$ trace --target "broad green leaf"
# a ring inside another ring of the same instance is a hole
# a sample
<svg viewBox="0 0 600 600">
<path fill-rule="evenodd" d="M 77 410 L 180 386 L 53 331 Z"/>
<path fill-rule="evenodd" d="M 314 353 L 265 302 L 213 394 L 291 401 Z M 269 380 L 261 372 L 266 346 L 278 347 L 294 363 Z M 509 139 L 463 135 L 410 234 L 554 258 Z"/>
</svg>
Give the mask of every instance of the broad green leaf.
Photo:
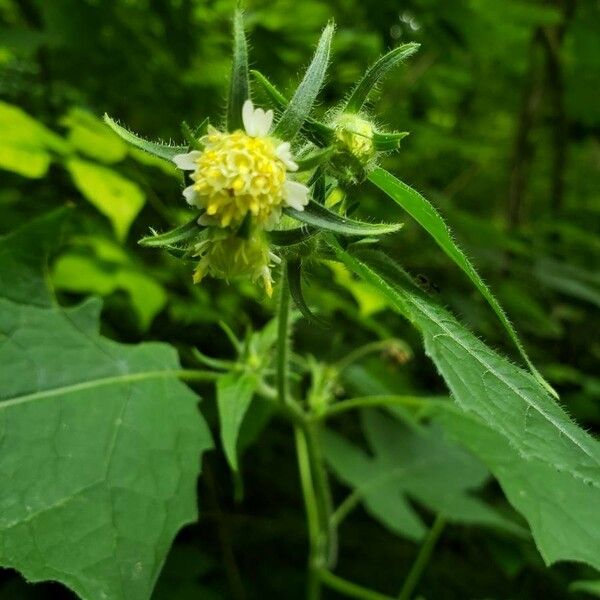
<svg viewBox="0 0 600 600">
<path fill-rule="evenodd" d="M 276 126 L 273 135 L 283 140 L 291 141 L 300 130 L 304 122 L 308 117 L 325 78 L 326 69 L 328 65 L 331 42 L 334 30 L 334 25 L 331 21 L 324 29 L 312 60 L 304 76 Z"/>
<path fill-rule="evenodd" d="M 100 162 L 111 164 L 123 160 L 128 152 L 128 145 L 104 123 L 89 112 L 73 107 L 62 120 L 61 124 L 69 128 L 67 137 L 72 146 L 82 154 Z"/>
<path fill-rule="evenodd" d="M 46 249 L 61 226 L 61 215 L 54 213 L 0 239 L 0 257 L 10 253 L 12 260 L 0 262 L 0 363 L 2 367 L 0 390 L 0 565 L 20 571 L 28 581 L 59 581 L 87 600 L 148 600 L 176 531 L 196 518 L 196 484 L 201 453 L 211 446 L 210 434 L 197 409 L 198 398 L 176 377 L 180 367 L 175 350 L 165 344 L 122 345 L 99 335 L 100 302 L 93 299 L 73 308 L 61 309 L 47 291 L 37 297 L 24 295 L 43 288 Z"/>
<path fill-rule="evenodd" d="M 569 472 L 560 470 L 534 456 L 523 457 L 509 440 L 474 415 L 445 408 L 437 420 L 458 442 L 482 459 L 499 482 L 510 503 L 526 517 L 541 554 L 547 564 L 563 559 L 584 561 L 600 569 L 600 520 L 598 515 L 599 497 L 598 486 L 580 481 L 578 485 L 573 485 L 573 477 Z"/>
<path fill-rule="evenodd" d="M 172 145 L 160 142 L 154 142 L 143 138 L 128 130 L 120 125 L 105 113 L 104 118 L 105 123 L 118 135 L 125 141 L 134 146 L 148 153 L 166 160 L 171 161 L 175 155 L 187 152 L 188 150 L 187 146 Z"/>
<path fill-rule="evenodd" d="M 249 72 L 248 61 L 248 52 L 247 43 L 244 30 L 243 17 L 241 10 L 236 10 L 234 15 L 233 26 L 233 54 L 229 93 L 227 107 L 227 131 L 233 131 L 237 129 L 243 129 L 242 110 L 244 102 L 250 98 Z"/>
<path fill-rule="evenodd" d="M 43 177 L 47 171 L 54 155 L 63 155 L 69 152 L 69 146 L 64 140 L 16 106 L 0 101 L 0 168 L 14 172 L 26 177 L 35 178 Z"/>
<path fill-rule="evenodd" d="M 403 224 L 399 223 L 395 223 L 387 224 L 383 223 L 377 224 L 357 221 L 340 215 L 329 210 L 323 206 L 313 201 L 312 201 L 301 211 L 291 208 L 284 209 L 284 212 L 297 220 L 307 224 L 313 226 L 342 235 L 357 236 L 372 236 L 381 235 L 397 231 L 402 228 Z"/>
<path fill-rule="evenodd" d="M 200 233 L 202 229 L 198 224 L 198 214 L 195 217 L 186 223 L 166 232 L 159 234 L 153 231 L 153 235 L 140 239 L 138 243 L 143 246 L 154 247 L 168 246 L 188 239 Z"/>
<path fill-rule="evenodd" d="M 455 242 L 448 227 L 434 207 L 419 193 L 383 169 L 378 167 L 369 174 L 369 180 L 378 187 L 412 216 L 433 238 L 442 249 L 463 271 L 469 278 L 488 302 L 500 320 L 531 372 L 542 385 L 557 397 L 554 391 L 537 370 L 529 358 L 520 340 L 516 331 L 498 302 L 477 272 L 467 257 Z"/>
<path fill-rule="evenodd" d="M 416 52 L 419 48 L 420 44 L 412 42 L 400 46 L 384 55 L 371 66 L 353 90 L 345 104 L 343 112 L 357 113 L 361 110 L 368 97 L 376 88 L 379 81 L 386 76 L 389 71 Z"/>
<path fill-rule="evenodd" d="M 237 443 L 240 430 L 246 413 L 250 405 L 257 383 L 256 376 L 246 372 L 230 372 L 220 377 L 217 381 L 217 402 L 219 415 L 221 440 L 226 457 L 233 471 L 238 471 Z"/>
<path fill-rule="evenodd" d="M 315 228 L 302 226 L 297 228 L 280 230 L 273 230 L 268 233 L 269 238 L 274 245 L 281 246 L 288 246 L 303 243 L 318 233 L 318 232 Z"/>
<path fill-rule="evenodd" d="M 420 539 L 427 529 L 411 506 L 407 500 L 413 500 L 454 522 L 493 526 L 520 533 L 520 528 L 504 518 L 472 494 L 485 483 L 489 473 L 481 463 L 454 444 L 445 441 L 438 427 L 409 428 L 378 411 L 363 411 L 363 428 L 373 456 L 369 455 L 331 431 L 326 432 L 323 439 L 326 459 L 336 475 L 343 481 L 350 485 L 372 515 L 393 531 L 411 539 Z"/>
<path fill-rule="evenodd" d="M 58 260 L 54 263 L 52 271 L 52 282 L 55 288 L 77 293 L 107 296 L 120 289 L 128 294 L 131 304 L 137 315 L 140 328 L 145 331 L 150 325 L 154 318 L 165 306 L 167 298 L 164 288 L 153 279 L 141 271 L 130 266 L 112 262 L 102 261 L 98 257 L 79 254 L 75 252 L 61 255 Z"/>
<path fill-rule="evenodd" d="M 331 241 L 339 257 L 349 268 L 382 293 L 394 308 L 412 322 L 423 334 L 426 351 L 444 378 L 458 405 L 462 410 L 479 418 L 512 453 L 519 463 L 496 475 L 503 486 L 512 486 L 511 477 L 522 478 L 527 475 L 536 482 L 535 495 L 530 492 L 531 502 L 519 502 L 507 492 L 508 498 L 530 523 L 537 545 L 547 562 L 563 559 L 585 560 L 598 567 L 600 563 L 600 513 L 587 514 L 588 506 L 600 506 L 600 443 L 575 424 L 565 412 L 531 374 L 515 366 L 487 346 L 463 326 L 447 311 L 406 280 L 383 255 L 362 253 L 363 258 L 353 256 Z M 590 535 L 566 539 L 564 529 L 585 528 Z M 484 452 L 477 453 L 492 471 L 493 466 Z M 569 513 L 557 518 L 560 507 L 567 507 Z M 569 503 L 578 499 L 586 499 L 586 506 Z M 539 475 L 542 471 L 549 475 L 545 478 Z"/>
<path fill-rule="evenodd" d="M 112 169 L 79 159 L 73 158 L 66 161 L 66 166 L 72 177 L 75 184 L 85 198 L 89 201 L 103 214 L 109 218 L 118 239 L 124 240 L 133 221 L 142 208 L 145 202 L 145 196 L 137 184 L 125 178 Z"/>
</svg>

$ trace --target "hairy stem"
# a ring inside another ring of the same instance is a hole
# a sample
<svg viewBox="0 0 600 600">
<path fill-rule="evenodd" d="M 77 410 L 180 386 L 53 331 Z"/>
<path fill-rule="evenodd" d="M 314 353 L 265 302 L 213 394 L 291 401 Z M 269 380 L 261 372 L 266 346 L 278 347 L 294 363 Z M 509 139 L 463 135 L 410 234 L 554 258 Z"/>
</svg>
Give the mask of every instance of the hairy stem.
<svg viewBox="0 0 600 600">
<path fill-rule="evenodd" d="M 285 406 L 288 402 L 288 386 L 289 366 L 288 362 L 289 352 L 289 313 L 290 297 L 286 265 L 282 264 L 281 286 L 278 309 L 278 330 L 276 376 L 278 397 L 281 404 Z"/>
<path fill-rule="evenodd" d="M 356 598 L 366 600 L 392 600 L 392 597 L 379 593 L 368 588 L 363 587 L 342 578 L 326 570 L 321 570 L 319 574 L 320 578 L 324 585 L 341 593 L 348 597 Z"/>
<path fill-rule="evenodd" d="M 436 544 L 446 524 L 445 517 L 438 515 L 428 533 L 411 568 L 398 597 L 401 600 L 410 600 L 417 585 L 430 559 Z"/>
</svg>

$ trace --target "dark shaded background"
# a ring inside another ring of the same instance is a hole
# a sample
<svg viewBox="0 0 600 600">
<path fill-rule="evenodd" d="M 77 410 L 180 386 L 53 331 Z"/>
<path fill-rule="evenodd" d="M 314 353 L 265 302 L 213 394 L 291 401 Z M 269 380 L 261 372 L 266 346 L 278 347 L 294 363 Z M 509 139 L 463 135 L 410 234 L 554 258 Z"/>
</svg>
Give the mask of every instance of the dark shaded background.
<svg viewBox="0 0 600 600">
<path fill-rule="evenodd" d="M 247 19 L 254 65 L 284 89 L 290 90 L 329 16 L 338 23 L 332 68 L 318 110 L 324 111 L 347 92 L 366 67 L 385 50 L 405 41 L 420 41 L 422 50 L 386 82 L 373 109 L 378 121 L 393 129 L 411 131 L 399 153 L 385 160 L 385 166 L 433 200 L 523 335 L 534 362 L 559 391 L 564 405 L 589 430 L 600 425 L 598 309 L 600 302 L 600 140 L 600 3 L 596 0 L 455 0 L 359 1 L 276 0 L 248 2 Z M 54 131 L 67 135 L 70 125 L 63 117 L 75 107 L 100 117 L 106 111 L 151 138 L 179 139 L 179 123 L 221 119 L 229 66 L 231 1 L 173 0 L 0 0 L 0 93 L 3 101 L 19 106 Z M 300 598 L 303 590 L 306 542 L 293 448 L 286 425 L 273 422 L 243 459 L 244 499 L 237 503 L 222 455 L 210 453 L 199 485 L 202 520 L 180 534 L 155 595 L 157 599 L 228 598 Z M 211 281 L 193 289 L 187 269 L 157 253 L 139 249 L 135 243 L 151 224 L 163 230 L 182 205 L 175 178 L 129 158 L 109 167 L 140 185 L 147 201 L 123 246 L 131 263 L 166 290 L 166 304 L 147 327 L 141 324 L 126 292 L 105 292 L 104 333 L 118 340 L 164 339 L 180 347 L 185 362 L 192 344 L 211 355 L 228 356 L 230 351 L 217 324 L 221 318 L 241 332 L 249 322 L 258 327 L 269 318 L 271 309 L 252 288 Z M 473 528 L 449 527 L 419 590 L 426 598 L 566 598 L 569 581 L 593 575 L 575 564 L 545 568 L 532 543 Z M 431 394 L 445 391 L 443 384 L 422 352 L 417 334 L 395 315 L 358 308 L 347 291 L 332 284 L 329 270 L 315 266 L 308 284 L 308 300 L 335 323 L 334 335 L 299 323 L 295 331 L 299 349 L 329 360 L 387 330 L 405 338 L 415 350 L 415 359 L 401 368 L 375 359 L 365 367 L 406 392 Z M 422 275 L 450 308 L 494 346 L 515 355 L 487 304 L 434 244 L 388 200 L 367 188 L 358 190 L 363 217 L 408 220 L 402 233 L 387 241 L 388 251 L 415 275 Z M 101 236 L 114 241 L 108 221 L 83 199 L 57 160 L 41 180 L 0 170 L 0 233 L 67 201 L 76 204 L 77 236 Z M 388 533 L 358 509 L 343 527 L 339 572 L 389 594 L 397 592 L 417 547 Z M 12 571 L 0 571 L 0 600 L 70 598 L 58 585 L 26 586 Z M 114 273 L 105 258 L 93 257 L 95 268 Z M 485 494 L 502 504 L 500 491 L 491 483 Z M 81 296 L 63 289 L 60 299 L 69 304 Z M 83 252 L 81 241 L 68 241 L 69 251 Z M 350 419 L 342 424 L 351 435 L 357 425 Z"/>
</svg>

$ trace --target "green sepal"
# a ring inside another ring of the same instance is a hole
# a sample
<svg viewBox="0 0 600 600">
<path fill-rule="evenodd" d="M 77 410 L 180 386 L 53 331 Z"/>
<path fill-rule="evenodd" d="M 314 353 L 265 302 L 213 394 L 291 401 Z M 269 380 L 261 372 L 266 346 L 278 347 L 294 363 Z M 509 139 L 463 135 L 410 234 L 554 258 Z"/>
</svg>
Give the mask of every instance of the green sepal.
<svg viewBox="0 0 600 600">
<path fill-rule="evenodd" d="M 401 141 L 410 134 L 407 132 L 397 132 L 387 133 L 375 132 L 372 137 L 373 145 L 376 151 L 381 152 L 387 152 L 397 150 L 400 146 Z"/>
<path fill-rule="evenodd" d="M 187 146 L 181 146 L 165 144 L 160 142 L 154 142 L 143 138 L 137 135 L 120 125 L 105 113 L 103 120 L 117 135 L 130 144 L 148 153 L 171 162 L 176 155 L 186 153 L 188 149 Z"/>
<path fill-rule="evenodd" d="M 201 232 L 201 228 L 197 223 L 198 216 L 195 216 L 192 220 L 187 223 L 161 234 L 159 234 L 152 230 L 153 235 L 145 237 L 139 240 L 138 244 L 149 247 L 160 247 L 169 246 L 186 240 Z"/>
<path fill-rule="evenodd" d="M 302 126 L 302 132 L 309 141 L 320 147 L 327 146 L 333 141 L 335 133 L 333 129 L 322 123 L 310 117 L 308 117 L 304 122 Z M 284 111 L 288 104 L 287 98 L 280 92 L 276 86 L 269 81 L 267 77 L 257 70 L 251 70 L 252 75 L 279 111 Z"/>
<path fill-rule="evenodd" d="M 234 15 L 233 24 L 233 57 L 227 108 L 227 115 L 226 120 L 227 126 L 227 130 L 231 132 L 237 129 L 243 129 L 242 109 L 244 102 L 250 98 L 250 92 L 247 42 L 245 37 L 242 14 L 240 10 L 236 10 Z"/>
<path fill-rule="evenodd" d="M 305 318 L 310 321 L 321 325 L 325 324 L 323 320 L 314 315 L 306 303 L 302 291 L 302 264 L 300 260 L 290 260 L 286 262 L 287 277 L 290 295 L 296 307 Z"/>
<path fill-rule="evenodd" d="M 209 120 L 208 118 L 205 118 L 195 130 L 191 129 L 187 122 L 183 121 L 181 127 L 184 138 L 188 144 L 188 150 L 203 150 L 203 146 L 200 142 L 199 139 L 202 133 L 206 130 Z"/>
<path fill-rule="evenodd" d="M 417 43 L 412 42 L 400 46 L 384 55 L 371 66 L 353 90 L 345 104 L 344 108 L 342 112 L 348 112 L 355 113 L 359 112 L 371 93 L 376 87 L 379 81 L 394 67 L 415 53 L 421 45 Z"/>
<path fill-rule="evenodd" d="M 272 243 L 276 246 L 290 246 L 302 243 L 315 236 L 318 232 L 315 228 L 302 226 L 297 228 L 284 230 L 276 230 L 268 232 L 269 237 Z"/>
<path fill-rule="evenodd" d="M 323 31 L 313 58 L 293 96 L 280 118 L 273 133 L 274 136 L 283 140 L 290 141 L 297 135 L 312 109 L 317 96 L 324 81 L 325 75 L 329 60 L 331 42 L 334 30 L 334 24 L 331 20 Z"/>
<path fill-rule="evenodd" d="M 303 211 L 299 211 L 290 207 L 283 209 L 286 214 L 306 224 L 325 230 L 342 235 L 357 236 L 368 236 L 381 235 L 397 231 L 404 225 L 400 223 L 387 224 L 383 223 L 377 224 L 358 221 L 342 216 L 327 209 L 323 206 L 313 201 L 305 206 Z"/>
</svg>

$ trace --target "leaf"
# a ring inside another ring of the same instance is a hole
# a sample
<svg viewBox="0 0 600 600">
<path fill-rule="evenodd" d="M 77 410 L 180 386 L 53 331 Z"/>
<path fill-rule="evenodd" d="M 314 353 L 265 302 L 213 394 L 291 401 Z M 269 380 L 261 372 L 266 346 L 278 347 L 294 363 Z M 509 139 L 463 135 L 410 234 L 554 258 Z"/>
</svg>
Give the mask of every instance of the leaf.
<svg viewBox="0 0 600 600">
<path fill-rule="evenodd" d="M 402 140 L 409 135 L 409 132 L 396 132 L 390 133 L 374 132 L 372 140 L 375 150 L 381 152 L 390 152 L 398 149 Z"/>
<path fill-rule="evenodd" d="M 332 241 L 338 257 L 353 271 L 383 294 L 395 309 L 413 323 L 423 334 L 426 352 L 431 357 L 447 384 L 461 410 L 480 419 L 506 448 L 510 449 L 515 460 L 506 462 L 506 470 L 496 471 L 487 453 L 470 446 L 495 474 L 507 492 L 508 498 L 529 522 L 540 552 L 548 563 L 558 560 L 585 560 L 598 568 L 600 564 L 600 521 L 597 509 L 592 516 L 590 507 L 600 505 L 600 443 L 577 426 L 531 374 L 517 367 L 489 348 L 456 320 L 451 314 L 415 287 L 402 280 L 402 274 L 395 273 L 386 258 L 372 254 L 368 259 L 350 255 Z M 521 500 L 507 490 L 519 485 L 527 475 L 535 484 L 535 489 L 529 491 L 530 501 Z M 584 528 L 589 533 L 584 537 L 568 537 L 564 531 Z M 585 504 L 570 503 L 585 498 Z"/>
<path fill-rule="evenodd" d="M 415 219 L 433 238 L 442 249 L 469 278 L 492 308 L 496 314 L 524 360 L 534 376 L 549 392 L 558 397 L 556 393 L 538 371 L 529 358 L 520 340 L 516 331 L 500 305 L 466 256 L 453 239 L 450 230 L 434 207 L 420 194 L 382 168 L 376 168 L 368 176 L 369 180 L 383 191 Z"/>
<path fill-rule="evenodd" d="M 362 413 L 363 428 L 373 456 L 368 455 L 333 432 L 328 431 L 323 439 L 326 460 L 337 476 L 353 488 L 370 513 L 385 526 L 400 535 L 417 540 L 422 538 L 426 528 L 417 513 L 410 507 L 409 498 L 454 522 L 487 525 L 521 533 L 520 528 L 501 516 L 471 493 L 485 484 L 488 473 L 481 463 L 456 445 L 445 441 L 439 429 L 434 427 L 409 428 L 378 411 L 368 410 Z"/>
<path fill-rule="evenodd" d="M 379 81 L 386 76 L 388 72 L 403 61 L 414 54 L 419 49 L 420 44 L 412 42 L 400 46 L 384 55 L 371 66 L 353 90 L 345 104 L 343 112 L 357 113 L 361 110 L 368 97 L 376 87 Z"/>
<path fill-rule="evenodd" d="M 68 139 L 72 146 L 85 155 L 100 162 L 109 164 L 119 162 L 126 157 L 128 150 L 127 144 L 99 119 L 87 111 L 73 107 L 61 121 L 62 125 L 68 127 Z"/>
<path fill-rule="evenodd" d="M 241 10 L 236 10 L 234 15 L 233 26 L 233 58 L 227 109 L 227 130 L 232 131 L 239 129 L 243 129 L 242 110 L 244 102 L 250 98 L 249 72 L 248 61 L 248 52 L 247 43 L 244 30 L 243 17 Z"/>
<path fill-rule="evenodd" d="M 198 224 L 198 215 L 195 216 L 188 222 L 164 233 L 160 234 L 153 232 L 153 235 L 140 239 L 138 243 L 143 246 L 156 247 L 168 246 L 186 240 L 195 235 L 199 234 L 202 230 Z"/>
<path fill-rule="evenodd" d="M 40 178 L 46 174 L 54 154 L 63 155 L 69 152 L 69 146 L 64 140 L 16 106 L 0 101 L 0 131 L 2 132 L 0 140 L 0 168 L 11 171 L 30 178 Z"/>
<path fill-rule="evenodd" d="M 108 217 L 119 240 L 124 240 L 133 221 L 142 208 L 145 202 L 145 197 L 138 185 L 110 169 L 84 160 L 73 158 L 66 161 L 66 166 L 72 177 L 75 184 L 84 197 L 89 201 L 103 214 Z"/>
<path fill-rule="evenodd" d="M 304 242 L 316 235 L 319 232 L 314 228 L 302 226 L 297 228 L 281 230 L 273 230 L 268 232 L 269 238 L 274 245 L 279 246 L 287 246 L 299 244 Z"/>
<path fill-rule="evenodd" d="M 143 138 L 128 130 L 109 117 L 108 114 L 104 114 L 104 120 L 109 127 L 126 142 L 148 153 L 166 160 L 171 161 L 175 155 L 188 152 L 187 146 L 182 146 L 166 144 L 161 142 L 154 142 Z"/>
<path fill-rule="evenodd" d="M 304 122 L 309 115 L 317 96 L 324 81 L 325 75 L 329 60 L 330 47 L 335 25 L 331 21 L 324 29 L 312 60 L 302 80 L 276 126 L 273 135 L 283 140 L 291 141 L 300 130 Z"/>
<path fill-rule="evenodd" d="M 60 229 L 64 213 L 52 213 L 0 239 L 0 255 L 12 254 L 13 261 L 0 261 L 0 279 L 3 284 L 0 295 L 0 359 L 3 371 L 0 395 L 0 565 L 20 571 L 28 581 L 59 581 L 87 600 L 148 600 L 176 531 L 197 517 L 195 491 L 201 453 L 211 446 L 210 433 L 196 408 L 198 398 L 176 377 L 180 368 L 175 350 L 166 344 L 150 343 L 125 346 L 98 335 L 100 302 L 95 299 L 67 309 L 60 308 L 47 291 L 38 298 L 24 296 L 25 290 L 43 289 L 45 255 L 51 239 Z M 22 282 L 24 276 L 36 282 Z"/>
<path fill-rule="evenodd" d="M 287 274 L 287 280 L 288 282 L 290 295 L 296 307 L 306 319 L 314 323 L 323 324 L 323 321 L 313 314 L 313 313 L 306 303 L 302 289 L 302 264 L 300 260 L 290 260 L 286 262 Z"/>
<path fill-rule="evenodd" d="M 163 287 L 142 271 L 136 269 L 129 265 L 112 262 L 104 261 L 95 256 L 84 255 L 76 252 L 62 254 L 52 267 L 52 282 L 55 288 L 72 292 L 105 296 L 121 290 L 128 294 L 132 306 L 136 313 L 141 329 L 146 330 L 150 325 L 154 318 L 165 306 L 167 299 L 166 293 Z"/>
<path fill-rule="evenodd" d="M 231 372 L 219 377 L 217 381 L 217 402 L 219 415 L 221 439 L 227 460 L 233 471 L 238 471 L 237 445 L 238 437 L 245 415 L 250 405 L 257 383 L 256 376 L 245 372 Z"/>
<path fill-rule="evenodd" d="M 333 140 L 335 133 L 333 129 L 324 124 L 317 121 L 311 117 L 307 117 L 302 126 L 302 131 L 308 139 L 318 146 L 326 146 Z M 256 70 L 250 70 L 251 74 L 261 86 L 275 106 L 277 108 L 282 111 L 287 107 L 288 101 L 286 97 L 260 72 Z"/>
<path fill-rule="evenodd" d="M 313 201 L 312 201 L 301 211 L 288 207 L 284 209 L 285 213 L 299 221 L 316 227 L 342 235 L 357 236 L 372 236 L 381 235 L 397 231 L 402 228 L 403 224 L 378 224 L 361 222 L 342 216 L 327 209 L 323 206 Z"/>
</svg>

